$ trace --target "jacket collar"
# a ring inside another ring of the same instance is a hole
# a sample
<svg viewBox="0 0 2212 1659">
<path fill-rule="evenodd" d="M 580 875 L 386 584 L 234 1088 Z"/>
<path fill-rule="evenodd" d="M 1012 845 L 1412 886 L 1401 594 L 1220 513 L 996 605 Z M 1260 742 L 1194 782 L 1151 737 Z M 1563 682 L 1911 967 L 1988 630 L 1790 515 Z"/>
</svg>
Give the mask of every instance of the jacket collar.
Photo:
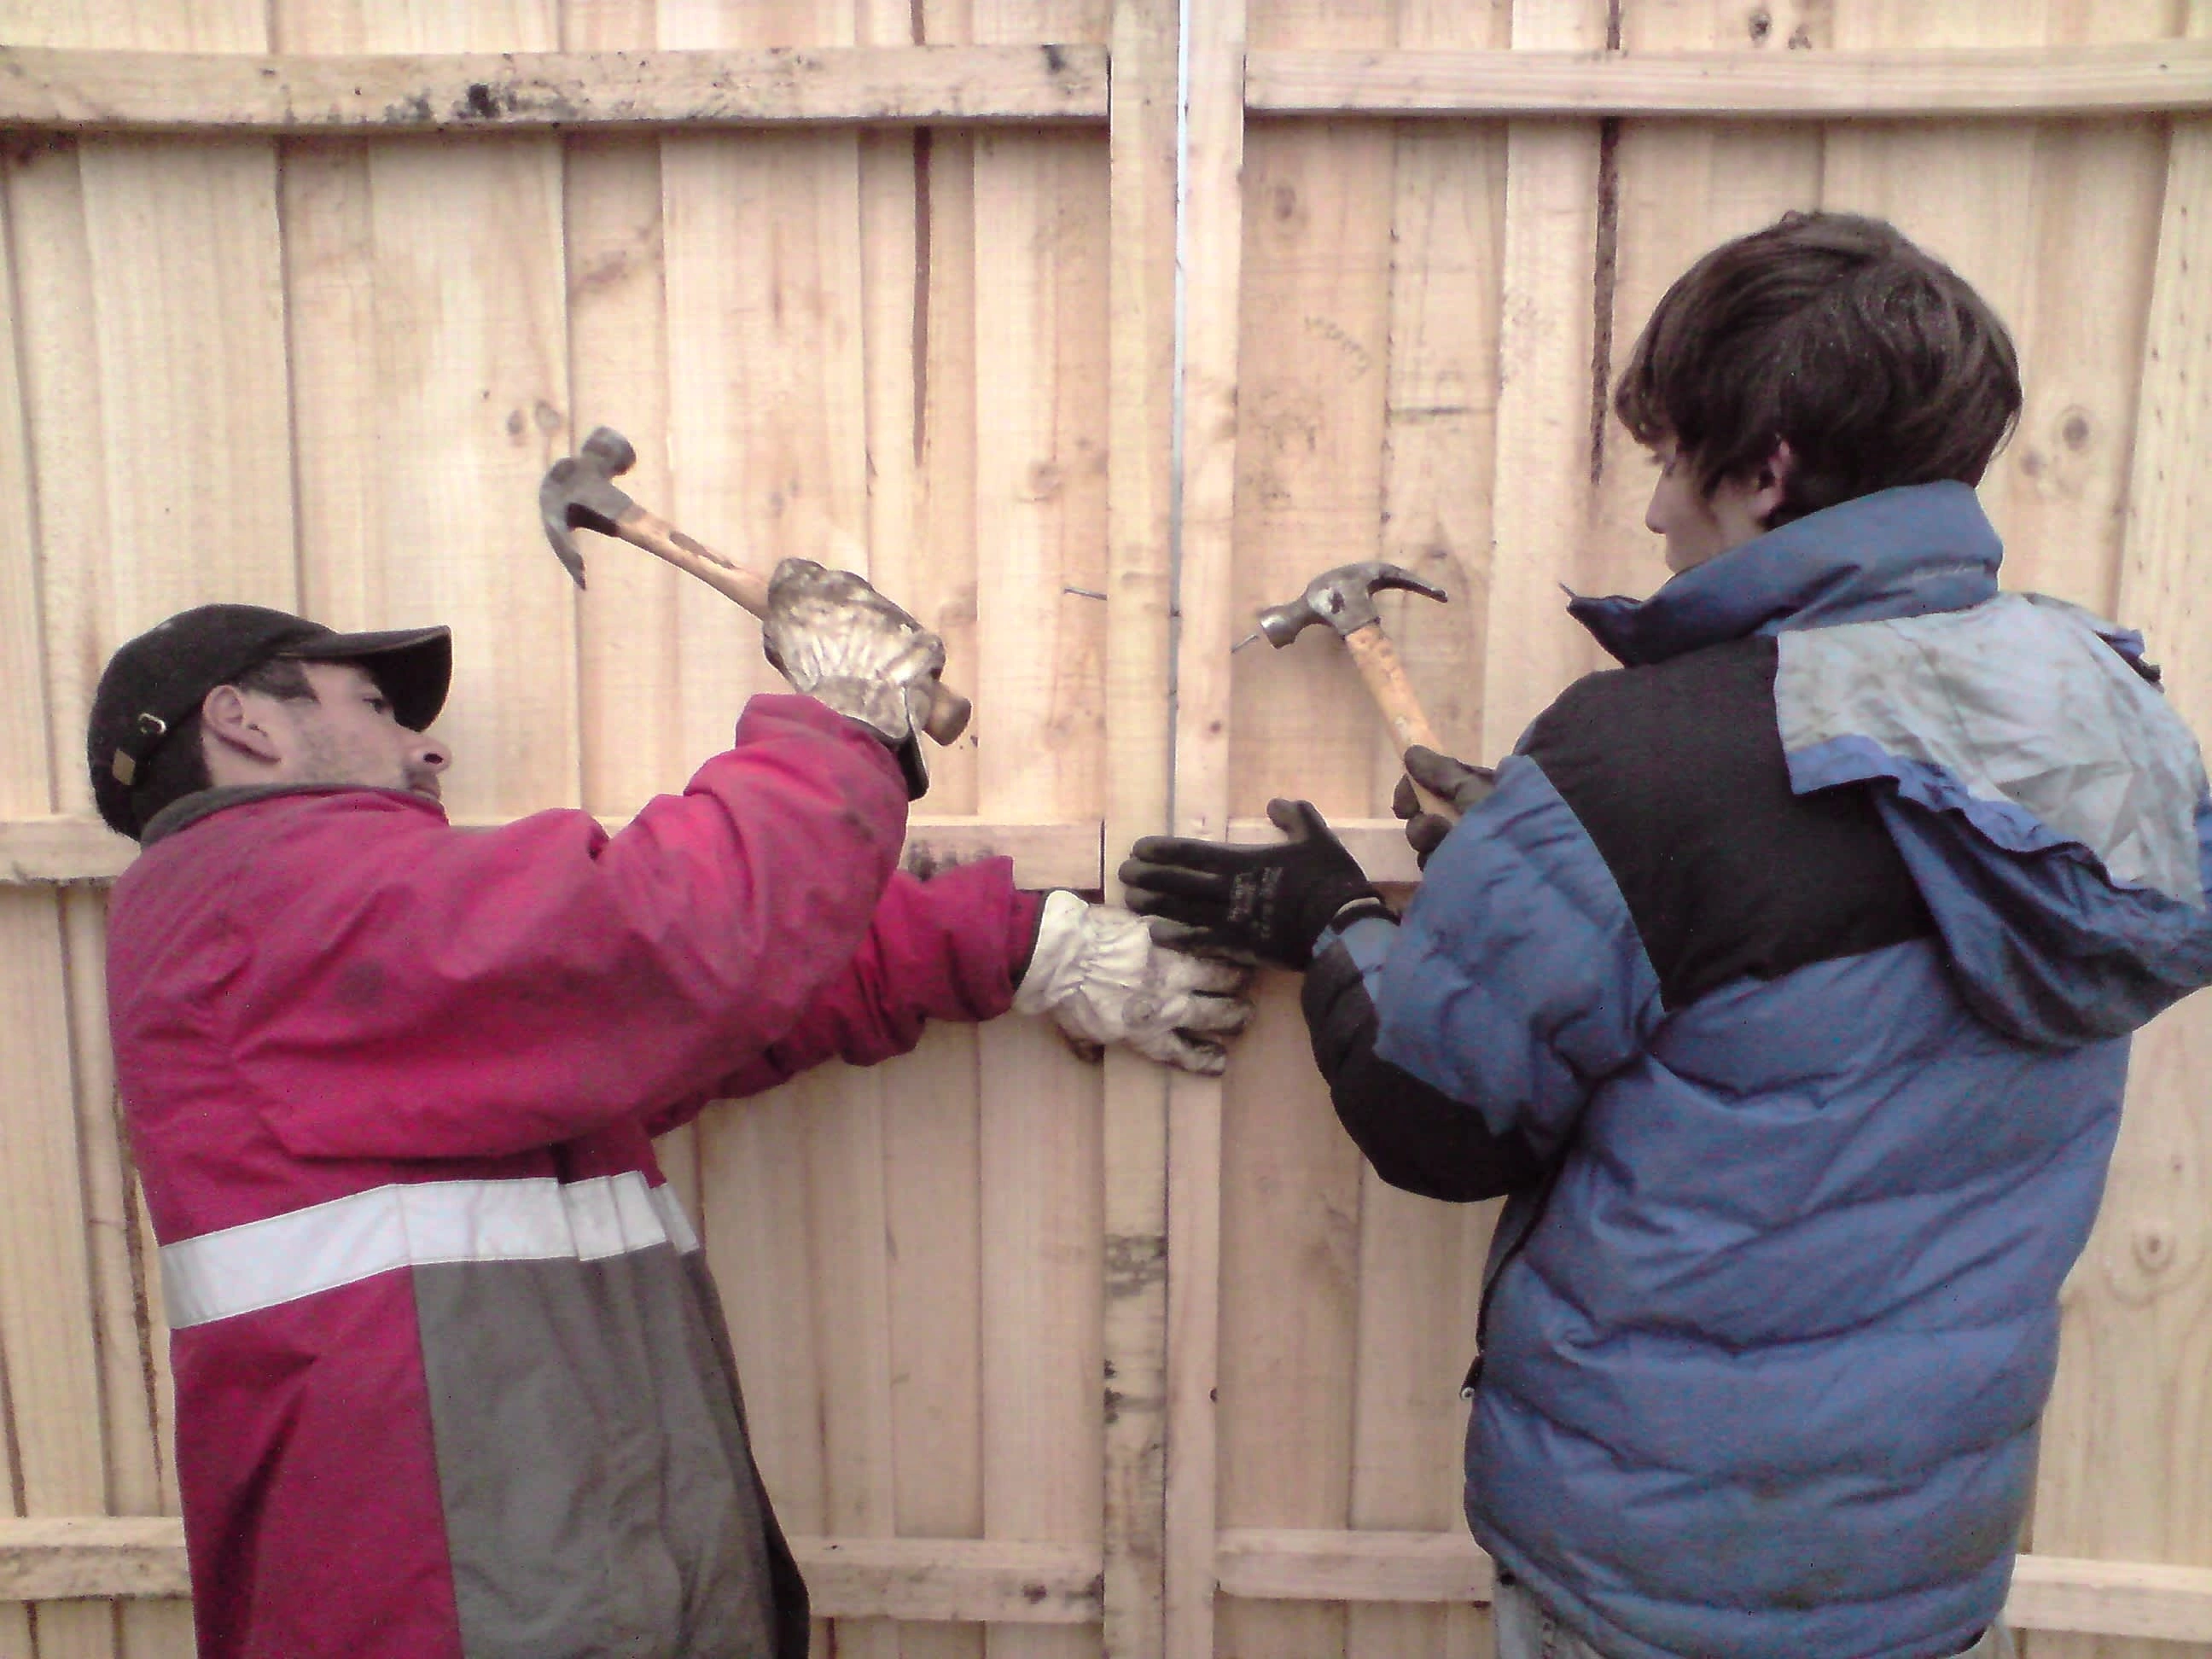
<svg viewBox="0 0 2212 1659">
<path fill-rule="evenodd" d="M 1796 520 L 1672 578 L 1650 599 L 1572 597 L 1568 611 L 1626 666 L 1643 665 L 1747 635 L 1967 609 L 1996 596 L 2002 547 L 1970 485 L 1948 482 L 1885 489 Z"/>
<path fill-rule="evenodd" d="M 142 848 L 149 847 L 212 815 L 234 806 L 284 796 L 366 793 L 417 803 L 443 817 L 443 809 L 435 803 L 407 791 L 352 784 L 310 784 L 292 783 L 216 787 L 197 792 L 171 802 L 146 823 L 139 839 Z"/>
</svg>

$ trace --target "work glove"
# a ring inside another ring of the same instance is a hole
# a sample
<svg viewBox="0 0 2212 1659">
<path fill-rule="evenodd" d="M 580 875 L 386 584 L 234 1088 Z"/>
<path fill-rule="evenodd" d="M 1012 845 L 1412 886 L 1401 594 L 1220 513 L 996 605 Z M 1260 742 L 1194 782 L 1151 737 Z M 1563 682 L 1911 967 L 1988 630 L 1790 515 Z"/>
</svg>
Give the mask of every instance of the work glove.
<svg viewBox="0 0 2212 1659">
<path fill-rule="evenodd" d="M 1436 796 L 1452 802 L 1462 817 L 1487 798 L 1495 789 L 1495 769 L 1473 766 L 1420 745 L 1407 748 L 1403 757 L 1408 776 L 1401 776 L 1393 793 L 1393 813 L 1406 823 L 1406 836 L 1424 871 L 1431 855 L 1455 826 L 1452 818 L 1424 811 L 1413 785 L 1417 781 Z"/>
<path fill-rule="evenodd" d="M 1012 1005 L 1018 1013 L 1049 1013 L 1073 1048 L 1087 1058 L 1096 1058 L 1105 1043 L 1124 1042 L 1143 1055 L 1186 1071 L 1214 1076 L 1225 1066 L 1225 1042 L 1249 1020 L 1249 971 L 1232 963 L 1188 956 L 1154 942 L 1144 919 L 1119 908 L 1088 903 L 1073 892 L 1057 890 L 1047 896 L 1035 947 Z"/>
<path fill-rule="evenodd" d="M 1271 800 L 1267 815 L 1290 839 L 1273 846 L 1239 846 L 1162 836 L 1139 839 L 1118 874 L 1130 890 L 1129 908 L 1154 917 L 1154 937 L 1182 949 L 1232 956 L 1301 970 L 1310 963 L 1316 941 L 1340 910 L 1359 900 L 1382 901 L 1358 865 L 1310 802 Z"/>
<path fill-rule="evenodd" d="M 945 660 L 943 641 L 852 572 L 829 569 L 809 559 L 785 558 L 769 580 L 763 631 L 764 655 L 795 689 L 874 730 L 897 757 L 912 800 L 926 793 L 928 782 L 917 732 L 933 702 L 935 684 Z"/>
</svg>

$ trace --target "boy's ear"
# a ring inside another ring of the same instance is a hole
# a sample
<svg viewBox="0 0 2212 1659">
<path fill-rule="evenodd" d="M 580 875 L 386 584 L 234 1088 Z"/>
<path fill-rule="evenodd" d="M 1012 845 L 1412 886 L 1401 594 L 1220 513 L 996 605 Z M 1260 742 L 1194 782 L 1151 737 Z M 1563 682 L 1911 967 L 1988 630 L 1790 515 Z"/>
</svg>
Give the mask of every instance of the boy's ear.
<svg viewBox="0 0 2212 1659">
<path fill-rule="evenodd" d="M 278 763 L 282 757 L 278 746 L 266 729 L 255 722 L 253 711 L 242 692 L 234 685 L 221 685 L 210 690 L 204 699 L 200 710 L 203 731 L 219 743 L 271 765 Z"/>
<path fill-rule="evenodd" d="M 1778 438 L 1775 447 L 1755 475 L 1753 496 L 1747 504 L 1759 522 L 1765 524 L 1782 504 L 1787 495 L 1787 482 L 1795 463 L 1794 453 L 1787 441 Z"/>
</svg>

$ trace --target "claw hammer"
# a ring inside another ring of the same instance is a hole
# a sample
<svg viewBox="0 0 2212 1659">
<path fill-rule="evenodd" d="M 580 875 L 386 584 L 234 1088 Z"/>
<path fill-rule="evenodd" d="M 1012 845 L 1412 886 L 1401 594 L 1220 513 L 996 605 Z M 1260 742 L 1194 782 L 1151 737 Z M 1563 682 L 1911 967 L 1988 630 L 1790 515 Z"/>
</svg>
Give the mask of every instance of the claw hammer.
<svg viewBox="0 0 2212 1659">
<path fill-rule="evenodd" d="M 556 461 L 541 483 L 539 502 L 544 529 L 552 549 L 579 588 L 585 587 L 585 567 L 572 532 L 586 527 L 629 542 L 690 573 L 758 617 L 766 612 L 767 580 L 757 572 L 738 566 L 634 501 L 611 481 L 635 465 L 635 449 L 620 432 L 602 425 L 589 434 L 578 454 Z M 964 732 L 972 709 L 968 699 L 939 683 L 923 729 L 940 744 L 950 744 Z"/>
<path fill-rule="evenodd" d="M 1410 591 L 1442 603 L 1449 601 L 1446 592 L 1395 564 L 1370 560 L 1339 567 L 1314 578 L 1298 599 L 1260 611 L 1256 637 L 1264 637 L 1278 649 L 1286 647 L 1307 627 L 1325 621 L 1335 628 L 1390 728 L 1400 751 L 1416 744 L 1442 752 L 1442 745 L 1419 704 L 1393 645 L 1382 629 L 1373 598 L 1375 592 L 1389 589 Z M 1457 820 L 1458 809 L 1416 783 L 1414 787 L 1425 810 Z"/>
</svg>

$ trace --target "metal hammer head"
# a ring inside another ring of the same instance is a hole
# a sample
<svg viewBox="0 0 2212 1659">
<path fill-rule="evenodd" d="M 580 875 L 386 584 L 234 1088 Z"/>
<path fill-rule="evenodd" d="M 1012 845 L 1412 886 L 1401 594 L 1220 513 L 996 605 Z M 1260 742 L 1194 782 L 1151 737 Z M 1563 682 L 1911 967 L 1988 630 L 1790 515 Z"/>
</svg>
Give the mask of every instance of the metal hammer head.
<svg viewBox="0 0 2212 1659">
<path fill-rule="evenodd" d="M 1278 649 L 1285 647 L 1306 627 L 1326 620 L 1342 635 L 1378 620 L 1372 595 L 1378 590 L 1396 589 L 1416 592 L 1439 602 L 1449 602 L 1446 592 L 1394 563 L 1370 561 L 1335 568 L 1312 580 L 1298 599 L 1261 610 L 1257 616 L 1260 632 Z"/>
<path fill-rule="evenodd" d="M 611 478 L 629 471 L 636 461 L 635 451 L 628 440 L 612 428 L 600 426 L 589 434 L 578 454 L 555 462 L 541 483 L 540 505 L 543 525 L 550 546 L 579 588 L 586 587 L 584 561 L 571 532 L 575 528 L 589 528 L 608 535 L 617 534 L 616 519 L 633 506 L 630 497 L 613 486 Z"/>
</svg>

